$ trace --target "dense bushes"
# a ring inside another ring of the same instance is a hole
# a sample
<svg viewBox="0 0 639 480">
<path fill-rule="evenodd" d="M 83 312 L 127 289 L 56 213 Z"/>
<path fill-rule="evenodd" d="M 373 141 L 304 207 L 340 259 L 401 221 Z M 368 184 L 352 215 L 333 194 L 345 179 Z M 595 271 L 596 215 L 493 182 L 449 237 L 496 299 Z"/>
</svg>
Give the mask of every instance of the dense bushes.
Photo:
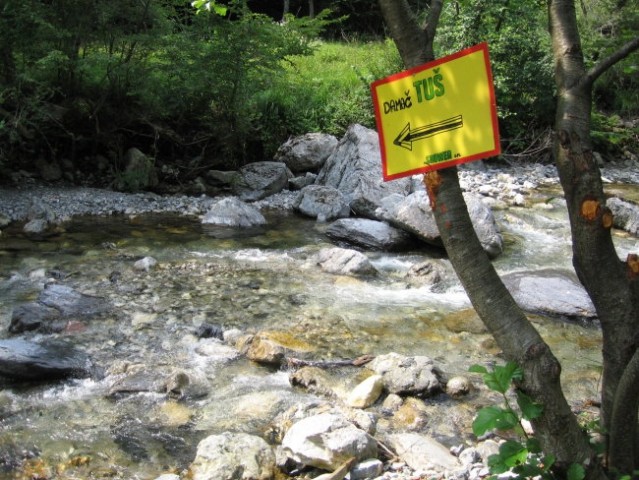
<svg viewBox="0 0 639 480">
<path fill-rule="evenodd" d="M 232 168 L 248 161 L 269 158 L 288 136 L 318 130 L 340 136 L 351 122 L 375 127 L 369 85 L 372 81 L 403 69 L 393 42 L 378 40 L 362 41 L 378 32 L 369 17 L 379 14 L 375 8 L 359 13 L 350 7 L 359 2 L 316 1 L 316 7 L 332 6 L 336 13 L 321 12 L 314 18 L 289 16 L 284 23 L 248 10 L 242 0 L 225 2 L 231 7 L 226 17 L 212 14 L 197 15 L 183 0 L 117 0 L 86 2 L 78 0 L 5 0 L 0 17 L 0 168 L 7 170 L 29 169 L 38 158 L 67 160 L 87 175 L 95 172 L 98 158 L 105 169 L 95 179 L 107 182 L 119 174 L 124 151 L 134 146 L 184 178 L 208 168 Z M 553 125 L 554 95 L 545 8 L 526 0 L 462 0 L 445 4 L 437 38 L 436 54 L 444 55 L 482 41 L 489 41 L 503 137 L 510 152 L 523 149 L 535 134 Z M 610 0 L 583 2 L 592 10 L 581 12 L 586 49 L 594 56 L 602 56 L 622 40 L 637 9 L 625 8 L 631 14 L 607 16 Z M 639 110 L 637 58 L 621 63 L 597 92 L 597 104 L 606 114 L 637 115 Z M 609 155 L 638 138 L 636 132 L 620 131 L 608 115 L 598 122 L 600 149 Z M 340 37 L 339 41 L 322 40 L 321 32 L 331 38 Z"/>
</svg>

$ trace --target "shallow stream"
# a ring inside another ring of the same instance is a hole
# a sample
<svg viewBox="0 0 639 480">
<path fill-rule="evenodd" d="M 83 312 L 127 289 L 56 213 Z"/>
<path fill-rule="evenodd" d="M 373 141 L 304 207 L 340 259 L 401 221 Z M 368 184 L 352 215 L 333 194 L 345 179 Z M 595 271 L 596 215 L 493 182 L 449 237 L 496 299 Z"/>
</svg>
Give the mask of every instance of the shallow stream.
<svg viewBox="0 0 639 480">
<path fill-rule="evenodd" d="M 193 458 L 198 441 L 206 435 L 231 430 L 267 435 L 269 418 L 312 395 L 289 385 L 287 372 L 258 365 L 240 356 L 220 357 L 199 354 L 203 343 L 193 335 L 201 324 L 209 323 L 250 332 L 267 332 L 303 357 L 326 360 L 392 352 L 430 356 L 448 376 L 466 373 L 471 364 L 499 361 L 497 349 L 487 334 L 469 326 L 474 316 L 466 295 L 454 277 L 442 252 L 430 248 L 401 254 L 367 252 L 380 274 L 377 278 L 356 279 L 323 273 L 312 261 L 315 252 L 332 245 L 323 232 L 326 226 L 297 216 L 272 213 L 265 228 L 255 231 L 230 231 L 203 227 L 197 219 L 169 216 L 78 218 L 55 233 L 35 239 L 9 229 L 0 238 L 0 338 L 9 336 L 7 329 L 14 306 L 36 298 L 44 282 L 51 277 L 82 292 L 110 299 L 116 307 L 113 314 L 75 323 L 59 336 L 83 349 L 108 373 L 117 371 L 123 365 L 142 365 L 159 370 L 178 367 L 202 370 L 212 388 L 206 397 L 178 401 L 160 393 L 140 393 L 115 397 L 108 395 L 111 377 L 29 385 L 5 384 L 0 393 L 0 478 L 98 478 L 153 479 L 162 473 L 183 470 Z M 536 208 L 512 208 L 495 212 L 506 243 L 505 253 L 494 262 L 500 273 L 549 267 L 572 269 L 566 208 L 544 196 Z M 600 335 L 597 328 L 543 317 L 532 319 L 563 365 L 562 378 L 568 399 L 573 405 L 596 397 L 600 379 Z M 450 272 L 450 279 L 436 288 L 416 284 L 405 277 L 410 267 L 430 257 Z M 637 239 L 619 233 L 614 237 L 621 255 L 638 250 Z M 159 265 L 147 272 L 133 269 L 134 261 L 147 255 L 156 259 Z M 464 422 L 448 432 L 431 432 L 452 439 L 471 426 Z M 432 415 L 446 418 L 448 405 L 442 400 L 443 408 L 433 408 Z M 444 418 L 427 424 L 424 429 L 444 428 Z M 348 389 L 355 379 L 345 373 L 343 389 Z"/>
</svg>

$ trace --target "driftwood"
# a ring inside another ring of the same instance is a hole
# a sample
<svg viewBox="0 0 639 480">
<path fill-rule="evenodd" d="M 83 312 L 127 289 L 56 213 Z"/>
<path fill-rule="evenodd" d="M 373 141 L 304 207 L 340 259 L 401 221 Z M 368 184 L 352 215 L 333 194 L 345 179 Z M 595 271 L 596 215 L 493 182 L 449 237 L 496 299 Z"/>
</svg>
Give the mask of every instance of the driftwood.
<svg viewBox="0 0 639 480">
<path fill-rule="evenodd" d="M 335 368 L 349 366 L 360 367 L 372 361 L 375 357 L 372 355 L 363 355 L 354 359 L 340 360 L 325 360 L 327 361 L 319 360 L 307 360 L 291 357 L 287 357 L 285 360 L 289 368 L 299 368 L 309 366 L 309 367 L 326 368 Z"/>
</svg>

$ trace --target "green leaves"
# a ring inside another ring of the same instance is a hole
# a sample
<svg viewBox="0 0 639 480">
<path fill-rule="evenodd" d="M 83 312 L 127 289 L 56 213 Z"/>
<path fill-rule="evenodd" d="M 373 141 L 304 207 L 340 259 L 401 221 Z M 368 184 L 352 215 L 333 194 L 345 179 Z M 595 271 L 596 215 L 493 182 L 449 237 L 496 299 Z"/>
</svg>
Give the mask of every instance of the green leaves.
<svg viewBox="0 0 639 480">
<path fill-rule="evenodd" d="M 541 416 L 543 410 L 543 406 L 539 404 L 534 403 L 531 398 L 522 392 L 517 390 L 516 394 L 517 398 L 517 402 L 522 414 L 522 417 L 527 420 L 532 420 Z"/>
<path fill-rule="evenodd" d="M 470 367 L 469 371 L 482 374 L 484 382 L 489 388 L 502 394 L 506 393 L 514 380 L 521 380 L 523 377 L 523 372 L 519 366 L 513 362 L 509 362 L 503 366 L 494 366 L 493 371 L 488 371 L 485 367 L 476 364 Z"/>
<path fill-rule="evenodd" d="M 514 428 L 519 425 L 519 420 L 513 411 L 509 409 L 504 409 L 494 406 L 490 406 L 481 409 L 472 424 L 473 432 L 478 437 L 485 434 L 486 432 L 494 430 L 509 430 Z"/>
<path fill-rule="evenodd" d="M 490 370 L 480 365 L 474 365 L 468 370 L 472 372 L 481 374 L 486 385 L 492 390 L 501 394 L 503 398 L 503 406 L 490 406 L 482 408 L 478 413 L 472 425 L 474 435 L 480 436 L 493 430 L 513 432 L 516 436 L 525 440 L 510 439 L 500 444 L 499 453 L 488 458 L 488 465 L 492 474 L 497 475 L 507 472 L 511 472 L 514 478 L 535 478 L 554 479 L 551 468 L 555 460 L 551 455 L 544 455 L 540 443 L 536 438 L 527 436 L 521 425 L 522 420 L 531 420 L 539 417 L 543 412 L 543 407 L 535 402 L 527 395 L 516 389 L 515 394 L 518 410 L 516 412 L 510 405 L 508 393 L 514 381 L 523 381 L 523 370 L 513 362 L 509 362 L 501 366 L 495 366 Z M 580 480 L 578 468 L 575 467 L 573 480 Z"/>
<path fill-rule="evenodd" d="M 190 3 L 197 10 L 197 14 L 203 11 L 212 11 L 216 14 L 221 16 L 225 16 L 227 12 L 228 8 L 217 4 L 214 0 L 213 1 L 209 0 L 195 0 Z"/>
</svg>

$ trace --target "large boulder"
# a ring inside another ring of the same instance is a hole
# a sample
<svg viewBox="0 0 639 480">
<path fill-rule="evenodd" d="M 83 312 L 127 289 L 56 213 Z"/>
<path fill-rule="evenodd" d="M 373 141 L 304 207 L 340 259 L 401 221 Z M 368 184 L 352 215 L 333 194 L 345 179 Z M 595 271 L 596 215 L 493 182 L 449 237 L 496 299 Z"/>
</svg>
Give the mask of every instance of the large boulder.
<svg viewBox="0 0 639 480">
<path fill-rule="evenodd" d="M 54 379 L 73 377 L 81 378 L 90 376 L 95 370 L 90 358 L 83 352 L 68 343 L 48 341 L 39 343 L 17 338 L 0 340 L 0 375 L 16 381 L 48 381 Z"/>
<path fill-rule="evenodd" d="M 334 222 L 327 228 L 326 233 L 328 237 L 339 245 L 347 244 L 366 249 L 388 251 L 399 251 L 407 249 L 414 245 L 413 237 L 408 232 L 392 227 L 388 223 L 375 220 L 360 218 L 344 218 Z"/>
<path fill-rule="evenodd" d="M 286 456 L 301 464 L 332 471 L 336 469 L 345 462 L 354 457 L 358 460 L 363 460 L 377 457 L 377 444 L 375 439 L 340 415 L 326 413 L 305 418 L 294 424 L 287 432 L 282 441 L 282 449 Z"/>
<path fill-rule="evenodd" d="M 281 145 L 274 156 L 274 160 L 282 162 L 294 173 L 317 172 L 324 164 L 326 160 L 333 152 L 338 142 L 337 138 L 332 135 L 323 133 L 307 133 L 307 134 L 291 138 Z"/>
<path fill-rule="evenodd" d="M 280 192 L 287 187 L 289 179 L 293 175 L 283 162 L 263 161 L 248 164 L 240 169 L 238 179 L 233 189 L 234 193 L 239 196 L 241 200 L 250 202 L 260 200 L 264 198 Z"/>
<path fill-rule="evenodd" d="M 396 227 L 410 232 L 423 241 L 436 246 L 442 246 L 442 240 L 430 204 L 427 194 L 423 189 L 405 197 L 398 195 L 393 195 L 385 198 L 376 213 L 379 217 Z M 464 198 L 476 233 L 486 253 L 493 259 L 503 252 L 503 239 L 499 231 L 491 209 L 483 203 L 480 196 L 470 193 L 464 193 Z"/>
<path fill-rule="evenodd" d="M 208 436 L 198 444 L 196 457 L 190 467 L 191 479 L 196 480 L 270 480 L 274 478 L 275 472 L 275 455 L 271 447 L 261 438 L 250 434 L 225 432 L 221 434 Z"/>
<path fill-rule="evenodd" d="M 594 306 L 586 291 L 572 272 L 552 269 L 543 269 L 545 270 L 517 272 L 507 274 L 502 276 L 502 280 L 522 309 L 528 312 L 576 320 L 581 319 L 592 319 L 597 316 Z"/>
<path fill-rule="evenodd" d="M 322 168 L 316 180 L 316 184 L 333 187 L 339 190 L 346 198 L 351 210 L 358 216 L 377 219 L 375 211 L 381 204 L 381 199 L 393 193 L 398 193 L 404 196 L 410 193 L 412 183 L 409 177 L 387 182 L 383 182 L 381 159 L 378 136 L 375 131 L 357 124 L 350 127 Z"/>
<path fill-rule="evenodd" d="M 213 204 L 209 210 L 202 219 L 202 223 L 225 227 L 244 228 L 259 226 L 266 224 L 266 220 L 257 208 L 250 205 L 235 197 L 228 197 L 220 200 Z"/>
<path fill-rule="evenodd" d="M 330 221 L 339 218 L 349 217 L 350 209 L 347 201 L 344 195 L 338 190 L 334 188 L 320 185 L 310 185 L 303 188 L 294 202 L 293 207 L 299 212 L 312 218 L 316 218 L 319 221 Z"/>
<path fill-rule="evenodd" d="M 117 189 L 131 191 L 143 190 L 149 188 L 157 186 L 159 182 L 157 172 L 155 166 L 154 161 L 148 157 L 137 148 L 130 148 L 125 154 L 123 158 L 124 169 L 122 173 L 118 178 L 115 185 Z"/>
</svg>

